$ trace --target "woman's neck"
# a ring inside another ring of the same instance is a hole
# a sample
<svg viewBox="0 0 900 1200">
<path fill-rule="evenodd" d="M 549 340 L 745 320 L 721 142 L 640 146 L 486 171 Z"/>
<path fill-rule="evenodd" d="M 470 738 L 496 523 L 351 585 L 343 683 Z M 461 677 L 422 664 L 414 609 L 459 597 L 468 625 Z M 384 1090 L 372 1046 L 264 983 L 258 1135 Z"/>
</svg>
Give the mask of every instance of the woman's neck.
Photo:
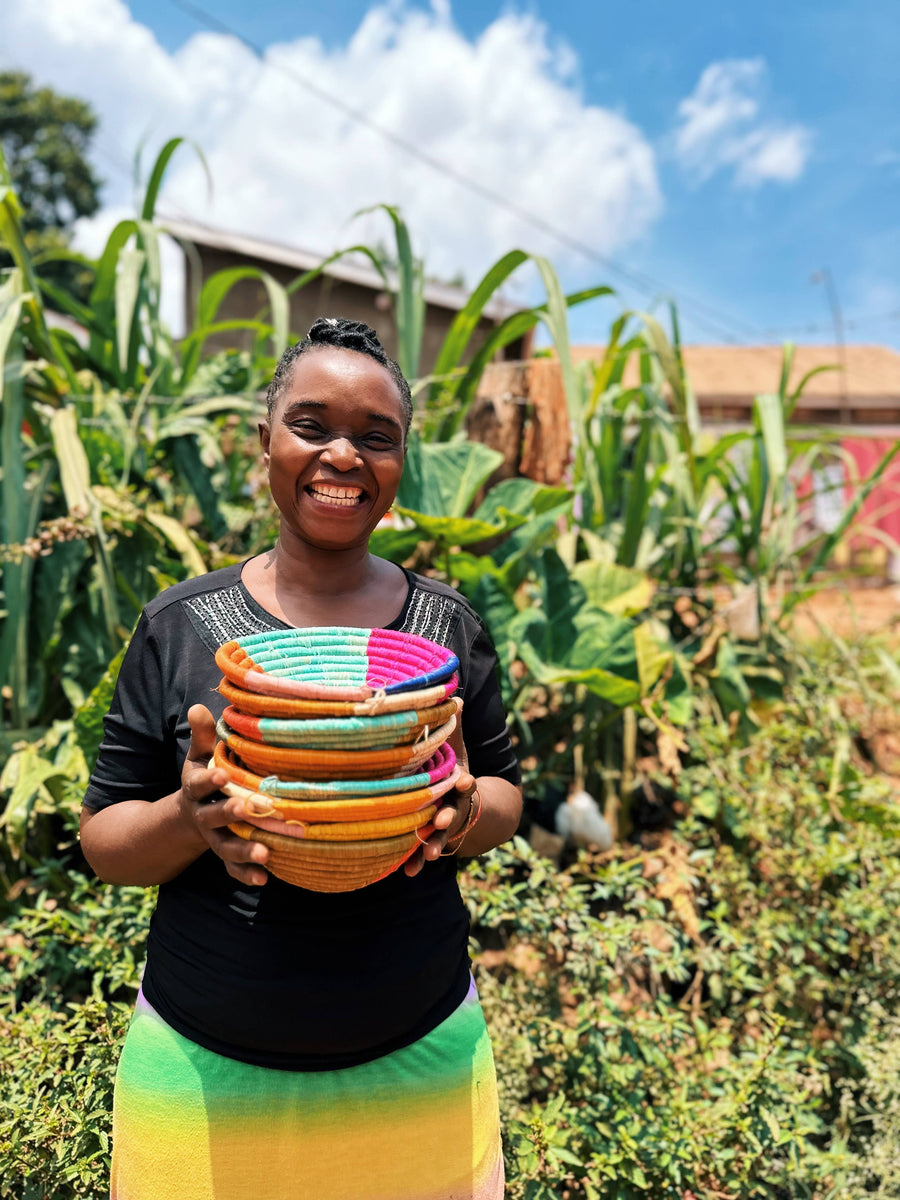
<svg viewBox="0 0 900 1200">
<path fill-rule="evenodd" d="M 322 550 L 283 533 L 272 550 L 249 561 L 242 572 L 242 580 L 253 597 L 269 612 L 291 625 L 344 625 L 371 626 L 388 624 L 398 616 L 405 602 L 408 586 L 405 574 L 395 565 L 370 554 L 366 544 L 337 551 Z"/>
<path fill-rule="evenodd" d="M 371 556 L 366 543 L 336 551 L 326 550 L 313 546 L 282 530 L 277 543 L 267 557 L 267 569 L 271 568 L 278 585 L 294 595 L 307 595 L 311 597 L 337 597 L 365 587 L 371 570 Z"/>
</svg>

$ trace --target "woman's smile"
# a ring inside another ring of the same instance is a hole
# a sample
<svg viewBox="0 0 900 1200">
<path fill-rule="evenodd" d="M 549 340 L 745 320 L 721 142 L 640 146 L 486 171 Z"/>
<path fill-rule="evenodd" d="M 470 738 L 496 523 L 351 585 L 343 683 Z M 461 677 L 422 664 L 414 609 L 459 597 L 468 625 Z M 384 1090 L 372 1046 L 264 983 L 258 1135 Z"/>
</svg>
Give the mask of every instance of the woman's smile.
<svg viewBox="0 0 900 1200">
<path fill-rule="evenodd" d="M 365 492 L 361 487 L 337 486 L 321 483 L 314 483 L 307 486 L 306 491 L 320 502 L 335 507 L 355 508 L 361 504 L 365 497 Z"/>
</svg>

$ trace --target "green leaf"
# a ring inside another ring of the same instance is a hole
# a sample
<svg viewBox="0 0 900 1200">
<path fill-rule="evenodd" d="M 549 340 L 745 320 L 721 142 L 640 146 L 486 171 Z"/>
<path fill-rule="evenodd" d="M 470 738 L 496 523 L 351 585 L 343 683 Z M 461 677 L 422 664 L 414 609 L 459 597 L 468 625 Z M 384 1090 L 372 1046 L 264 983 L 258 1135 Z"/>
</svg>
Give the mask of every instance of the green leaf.
<svg viewBox="0 0 900 1200">
<path fill-rule="evenodd" d="M 359 211 L 356 216 L 379 210 L 388 214 L 394 228 L 397 264 L 397 286 L 395 290 L 396 322 L 398 343 L 397 360 L 402 372 L 407 379 L 412 380 L 418 376 L 424 328 L 425 303 L 424 298 L 424 270 L 422 264 L 413 254 L 408 228 L 397 207 L 387 204 L 378 204 Z M 382 275 L 387 279 L 387 272 L 382 268 Z"/>
<path fill-rule="evenodd" d="M 416 527 L 405 529 L 399 529 L 386 526 L 375 528 L 369 539 L 369 549 L 372 554 L 396 563 L 402 563 L 415 552 L 421 541 L 421 531 Z"/>
<path fill-rule="evenodd" d="M 600 609 L 586 606 L 579 612 L 576 623 L 580 631 L 566 658 L 567 665 L 576 667 L 597 665 L 638 683 L 638 667 L 633 623 Z"/>
<path fill-rule="evenodd" d="M 541 587 L 541 599 L 545 622 L 544 655 L 548 661 L 571 663 L 570 651 L 577 639 L 575 620 L 584 603 L 584 594 L 580 585 L 571 578 L 567 567 L 555 549 L 547 548 L 542 551 L 539 564 L 538 577 Z"/>
<path fill-rule="evenodd" d="M 142 206 L 141 219 L 147 221 L 152 221 L 154 217 L 159 191 L 170 160 L 178 148 L 188 140 L 182 137 L 175 137 L 167 141 L 158 155 L 151 172 L 145 192 Z M 205 158 L 199 146 L 192 142 L 188 142 L 194 149 L 206 174 L 207 180 L 211 184 L 211 178 Z"/>
<path fill-rule="evenodd" d="M 0 826 L 6 826 L 7 840 L 13 859 L 18 857 L 24 845 L 29 819 L 36 800 L 42 793 L 48 796 L 43 785 L 60 774 L 59 767 L 42 757 L 34 745 L 28 745 L 10 755 L 0 776 L 0 791 L 9 791 L 9 796 L 5 809 L 0 815 Z"/>
<path fill-rule="evenodd" d="M 572 575 L 583 586 L 588 602 L 593 606 L 624 617 L 638 614 L 649 607 L 654 593 L 654 587 L 648 575 L 640 570 L 594 560 L 590 560 L 574 565 Z"/>
<path fill-rule="evenodd" d="M 428 538 L 438 542 L 443 546 L 464 546 L 488 540 L 516 528 L 525 523 L 527 518 L 500 510 L 498 523 L 494 524 L 472 518 L 430 516 L 395 504 L 394 509 L 400 516 L 413 522 L 417 528 Z"/>
<path fill-rule="evenodd" d="M 745 712 L 750 703 L 751 695 L 748 686 L 740 670 L 739 663 L 733 647 L 728 638 L 723 638 L 718 644 L 715 669 L 710 673 L 711 684 L 718 700 L 726 715 L 732 711 Z"/>
<path fill-rule="evenodd" d="M 502 284 L 529 257 L 526 252 L 513 249 L 492 265 L 473 290 L 463 308 L 459 310 L 453 320 L 436 359 L 432 374 L 439 380 L 432 386 L 432 400 L 436 399 L 441 386 L 441 378 L 452 374 L 461 364 L 472 337 L 478 326 L 485 307 Z"/>
<path fill-rule="evenodd" d="M 50 419 L 50 429 L 67 507 L 70 511 L 80 511 L 87 516 L 92 510 L 90 487 L 90 470 L 88 458 L 78 434 L 77 417 L 73 407 L 55 410 Z"/>
<path fill-rule="evenodd" d="M 148 523 L 156 527 L 178 554 L 190 577 L 195 577 L 206 573 L 207 566 L 193 539 L 181 523 L 167 514 L 148 509 L 143 514 Z"/>
<path fill-rule="evenodd" d="M 672 651 L 660 645 L 655 636 L 650 622 L 644 622 L 634 629 L 633 636 L 642 695 L 648 696 L 672 658 Z"/>
<path fill-rule="evenodd" d="M 618 708 L 624 708 L 640 699 L 640 686 L 637 682 L 626 679 L 599 668 L 572 669 L 543 663 L 530 645 L 522 642 L 519 646 L 519 653 L 538 682 L 545 684 L 580 684 L 599 697 Z"/>
<path fill-rule="evenodd" d="M 104 718 L 110 707 L 119 671 L 128 643 L 127 641 L 113 659 L 85 702 L 74 714 L 74 729 L 77 742 L 83 753 L 89 769 L 93 769 L 104 732 Z"/>
<path fill-rule="evenodd" d="M 439 517 L 464 517 L 472 505 L 479 490 L 502 461 L 502 454 L 478 443 L 464 442 L 428 444 L 412 436 L 407 451 L 407 458 L 397 498 L 398 505 L 418 513 Z"/>
<path fill-rule="evenodd" d="M 776 394 L 761 394 L 754 398 L 754 421 L 762 435 L 768 469 L 768 475 L 773 489 L 779 489 L 787 473 L 787 451 L 785 435 L 784 414 L 780 397 Z"/>
</svg>

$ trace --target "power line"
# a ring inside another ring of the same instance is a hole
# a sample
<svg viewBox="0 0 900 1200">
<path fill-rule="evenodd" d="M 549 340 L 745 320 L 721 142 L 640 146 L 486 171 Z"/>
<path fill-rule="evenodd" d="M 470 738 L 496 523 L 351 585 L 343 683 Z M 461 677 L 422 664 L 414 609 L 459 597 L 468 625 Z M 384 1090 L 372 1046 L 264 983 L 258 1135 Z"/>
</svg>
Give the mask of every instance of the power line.
<svg viewBox="0 0 900 1200">
<path fill-rule="evenodd" d="M 846 319 L 842 322 L 845 329 L 856 329 L 883 322 L 891 322 L 900 320 L 900 308 Z M 817 323 L 799 324 L 769 328 L 765 332 L 771 336 L 776 336 L 780 333 L 792 332 L 813 334 L 833 331 L 833 324 Z"/>
<path fill-rule="evenodd" d="M 434 156 L 276 59 L 267 57 L 263 48 L 215 16 L 189 0 L 171 0 L 172 4 L 207 28 L 234 38 L 247 47 L 260 61 L 285 75 L 321 100 L 398 148 L 448 178 L 591 260 L 643 293 L 655 295 L 661 292 L 670 295 L 686 308 L 694 310 L 693 319 L 696 324 L 713 330 L 716 336 L 735 343 L 759 335 L 760 329 L 744 321 L 725 315 L 703 301 L 671 288 L 647 274 L 622 265 L 583 241 Z"/>
</svg>

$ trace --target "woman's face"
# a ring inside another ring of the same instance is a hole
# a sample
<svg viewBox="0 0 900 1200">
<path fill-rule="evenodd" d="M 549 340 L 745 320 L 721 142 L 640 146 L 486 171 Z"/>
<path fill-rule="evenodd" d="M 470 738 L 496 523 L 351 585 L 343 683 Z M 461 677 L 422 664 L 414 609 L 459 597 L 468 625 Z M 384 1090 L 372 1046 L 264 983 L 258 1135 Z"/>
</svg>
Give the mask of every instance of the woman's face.
<svg viewBox="0 0 900 1200">
<path fill-rule="evenodd" d="M 375 360 L 359 352 L 327 347 L 306 352 L 295 363 L 290 381 L 269 420 L 260 424 L 260 435 L 271 493 L 288 529 L 307 544 L 323 549 L 346 549 L 365 542 L 393 501 L 400 481 L 405 453 L 405 433 L 399 391 L 390 373 Z"/>
</svg>

